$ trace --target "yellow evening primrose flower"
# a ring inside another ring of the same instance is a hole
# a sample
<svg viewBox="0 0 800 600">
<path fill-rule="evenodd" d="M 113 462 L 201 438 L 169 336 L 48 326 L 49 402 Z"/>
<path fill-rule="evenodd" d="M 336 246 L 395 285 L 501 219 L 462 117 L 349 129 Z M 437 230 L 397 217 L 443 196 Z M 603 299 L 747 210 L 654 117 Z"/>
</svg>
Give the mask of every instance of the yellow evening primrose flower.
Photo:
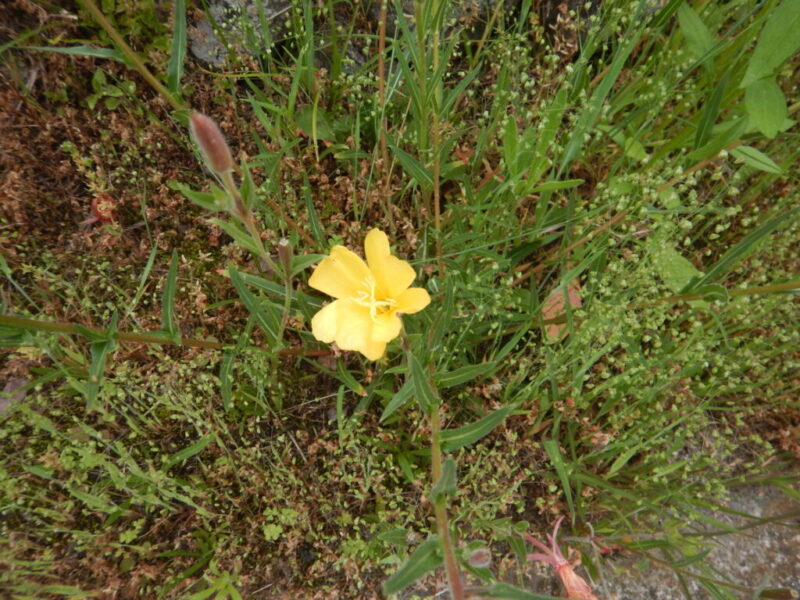
<svg viewBox="0 0 800 600">
<path fill-rule="evenodd" d="M 333 302 L 323 307 L 312 319 L 312 333 L 316 339 L 325 343 L 335 342 L 340 349 L 360 351 L 368 360 L 376 360 L 383 356 L 387 343 L 399 335 L 402 327 L 400 314 L 419 312 L 430 303 L 430 297 L 426 289 L 410 287 L 416 275 L 410 263 L 391 255 L 387 235 L 378 229 L 371 229 L 365 240 L 366 262 L 353 252 L 339 245 L 333 247 L 329 256 L 322 260 L 309 279 L 310 286 L 335 298 Z"/>
</svg>

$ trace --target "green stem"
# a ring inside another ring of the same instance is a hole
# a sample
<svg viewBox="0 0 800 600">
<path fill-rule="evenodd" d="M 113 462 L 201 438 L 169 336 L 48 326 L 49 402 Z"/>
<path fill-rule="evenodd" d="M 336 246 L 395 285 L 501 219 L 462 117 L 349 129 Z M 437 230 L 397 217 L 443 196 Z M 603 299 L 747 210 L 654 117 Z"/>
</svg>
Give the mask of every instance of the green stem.
<svg viewBox="0 0 800 600">
<path fill-rule="evenodd" d="M 451 539 L 445 497 L 434 500 L 434 511 L 437 527 L 437 531 L 444 556 L 445 569 L 447 575 L 451 600 L 464 600 L 465 596 L 464 586 L 459 571 Z M 440 479 L 442 474 L 441 423 L 438 403 L 429 414 L 431 433 L 431 485 L 435 486 Z M 404 329 L 401 329 L 401 341 L 406 357 L 407 368 L 410 369 L 411 359 L 411 350 L 410 341 Z M 433 381 L 428 381 L 433 390 Z"/>
<path fill-rule="evenodd" d="M 67 323 L 49 322 L 7 315 L 0 315 L 0 325 L 22 330 L 72 335 L 83 335 L 87 332 L 98 335 L 104 335 L 109 332 L 104 329 Z M 232 345 L 218 342 L 197 339 L 183 338 L 177 341 L 160 332 L 142 333 L 116 332 L 115 337 L 118 341 L 162 345 L 169 345 L 221 350 Z M 301 348 L 280 349 L 279 354 L 287 356 L 292 355 L 320 356 L 332 354 L 330 350 L 305 350 Z"/>
<path fill-rule="evenodd" d="M 129 46 L 92 0 L 79 0 L 84 7 L 93 17 L 112 39 L 119 49 L 127 58 L 131 64 L 152 87 L 170 103 L 175 110 L 179 110 L 187 108 L 187 106 L 170 93 L 147 68 L 140 59 L 135 51 Z"/>
<path fill-rule="evenodd" d="M 434 507 L 438 533 L 444 555 L 444 561 L 450 592 L 451 600 L 464 600 L 464 588 L 456 560 L 450 535 L 448 516 L 444 497 L 436 499 Z M 439 409 L 437 405 L 430 414 L 431 430 L 431 473 L 432 485 L 436 484 L 442 476 L 441 427 Z"/>
<path fill-rule="evenodd" d="M 229 170 L 221 174 L 221 180 L 226 191 L 234 201 L 234 209 L 230 212 L 239 219 L 245 227 L 256 246 L 258 251 L 258 258 L 274 273 L 279 273 L 277 267 L 266 250 L 261 239 L 259 231 L 255 221 L 255 217 L 251 209 L 244 204 L 238 189 L 233 180 L 232 172 Z"/>
</svg>

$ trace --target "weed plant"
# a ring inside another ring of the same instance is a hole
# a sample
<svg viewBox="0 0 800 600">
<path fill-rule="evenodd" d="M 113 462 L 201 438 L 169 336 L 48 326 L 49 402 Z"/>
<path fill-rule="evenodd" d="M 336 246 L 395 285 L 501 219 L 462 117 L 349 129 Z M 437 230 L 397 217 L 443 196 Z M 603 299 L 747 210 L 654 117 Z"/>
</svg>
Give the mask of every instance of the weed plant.
<svg viewBox="0 0 800 600">
<path fill-rule="evenodd" d="M 665 2 L 611 0 L 545 21 L 529 2 L 488 4 L 489 13 L 465 13 L 466 3 L 434 1 L 373 7 L 366 3 L 292 1 L 281 36 L 245 35 L 225 70 L 205 73 L 187 57 L 187 5 L 177 0 L 167 29 L 152 2 L 141 12 L 125 3 L 82 1 L 70 45 L 43 28 L 24 32 L 0 49 L 9 70 L 21 56 L 49 52 L 96 59 L 82 98 L 52 96 L 48 103 L 132 123 L 128 149 L 106 133 L 92 148 L 69 142 L 62 148 L 93 194 L 118 194 L 129 180 L 142 192 L 138 214 L 94 216 L 107 241 L 134 235 L 149 252 L 146 262 L 115 267 L 100 248 L 70 264 L 5 223 L 1 328 L 8 375 L 24 373 L 7 391 L 0 431 L 0 586 L 11 598 L 347 598 L 428 596 L 443 584 L 453 597 L 542 599 L 555 590 L 528 575 L 526 533 L 539 539 L 561 515 L 592 591 L 566 586 L 572 597 L 601 597 L 611 569 L 598 550 L 613 546 L 647 564 L 668 564 L 679 574 L 687 598 L 691 581 L 719 600 L 760 590 L 724 580 L 708 567 L 705 530 L 724 526 L 711 515 L 739 485 L 769 483 L 797 500 L 798 357 L 798 154 L 798 1 Z M 423 311 L 403 317 L 403 332 L 377 361 L 316 341 L 310 323 L 329 300 L 307 283 L 336 244 L 358 252 L 373 227 L 386 232 L 396 254 L 409 262 L 432 301 Z M 207 240 L 169 232 L 147 218 L 157 183 L 201 207 L 190 214 Z M 190 153 L 189 121 L 206 171 L 158 163 L 154 132 Z M 237 152 L 217 154 L 202 127 L 216 127 L 188 107 L 194 104 L 219 122 Z M 144 222 L 132 235 L 124 220 Z"/>
</svg>

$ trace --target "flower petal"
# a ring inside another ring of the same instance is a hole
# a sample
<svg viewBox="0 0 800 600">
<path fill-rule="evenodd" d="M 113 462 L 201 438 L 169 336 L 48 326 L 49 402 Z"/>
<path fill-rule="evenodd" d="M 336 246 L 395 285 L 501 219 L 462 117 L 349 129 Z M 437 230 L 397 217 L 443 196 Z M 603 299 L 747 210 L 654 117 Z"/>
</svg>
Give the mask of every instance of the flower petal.
<svg viewBox="0 0 800 600">
<path fill-rule="evenodd" d="M 309 279 L 310 286 L 335 298 L 344 298 L 358 295 L 359 291 L 368 290 L 367 283 L 370 273 L 369 269 L 364 261 L 357 255 L 343 246 L 334 246 L 329 256 L 322 260 Z"/>
<path fill-rule="evenodd" d="M 374 361 L 380 359 L 384 355 L 386 347 L 386 342 L 375 341 L 373 340 L 368 340 L 367 344 L 363 348 L 358 350 L 369 360 L 373 360 Z"/>
<path fill-rule="evenodd" d="M 399 336 L 402 325 L 401 320 L 394 310 L 377 316 L 373 322 L 372 331 L 370 337 L 373 341 L 388 342 Z"/>
<path fill-rule="evenodd" d="M 337 306 L 337 329 L 335 342 L 341 349 L 358 351 L 367 356 L 374 356 L 378 350 L 371 336 L 372 332 L 373 322 L 370 316 L 369 308 L 346 298 L 336 302 Z"/>
<path fill-rule="evenodd" d="M 395 298 L 411 285 L 416 276 L 414 270 L 409 263 L 391 255 L 388 238 L 385 233 L 377 229 L 372 229 L 368 234 L 365 240 L 365 251 L 368 264 L 376 283 L 376 297 L 380 299 Z"/>
<path fill-rule="evenodd" d="M 311 324 L 312 328 L 312 333 L 317 340 L 326 343 L 330 343 L 335 340 L 339 324 L 339 317 L 338 306 L 341 301 L 337 300 L 325 306 L 313 316 Z"/>
<path fill-rule="evenodd" d="M 394 307 L 397 312 L 404 314 L 408 314 L 415 313 L 423 309 L 430 303 L 431 299 L 427 291 L 422 288 L 408 288 L 396 297 L 396 303 Z"/>
</svg>

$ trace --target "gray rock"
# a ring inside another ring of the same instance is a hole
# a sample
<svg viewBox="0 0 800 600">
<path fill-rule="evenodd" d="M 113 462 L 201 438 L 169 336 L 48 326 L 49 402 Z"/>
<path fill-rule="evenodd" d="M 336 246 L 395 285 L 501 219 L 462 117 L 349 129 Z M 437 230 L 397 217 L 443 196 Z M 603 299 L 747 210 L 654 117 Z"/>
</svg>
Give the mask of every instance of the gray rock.
<svg viewBox="0 0 800 600">
<path fill-rule="evenodd" d="M 288 12 L 291 7 L 291 0 L 216 0 L 209 6 L 208 13 L 210 18 L 198 21 L 189 29 L 190 51 L 195 58 L 211 66 L 219 68 L 227 63 L 229 49 L 238 53 L 249 53 L 254 47 L 266 49 L 270 41 L 274 43 L 285 38 L 288 20 Z"/>
</svg>

